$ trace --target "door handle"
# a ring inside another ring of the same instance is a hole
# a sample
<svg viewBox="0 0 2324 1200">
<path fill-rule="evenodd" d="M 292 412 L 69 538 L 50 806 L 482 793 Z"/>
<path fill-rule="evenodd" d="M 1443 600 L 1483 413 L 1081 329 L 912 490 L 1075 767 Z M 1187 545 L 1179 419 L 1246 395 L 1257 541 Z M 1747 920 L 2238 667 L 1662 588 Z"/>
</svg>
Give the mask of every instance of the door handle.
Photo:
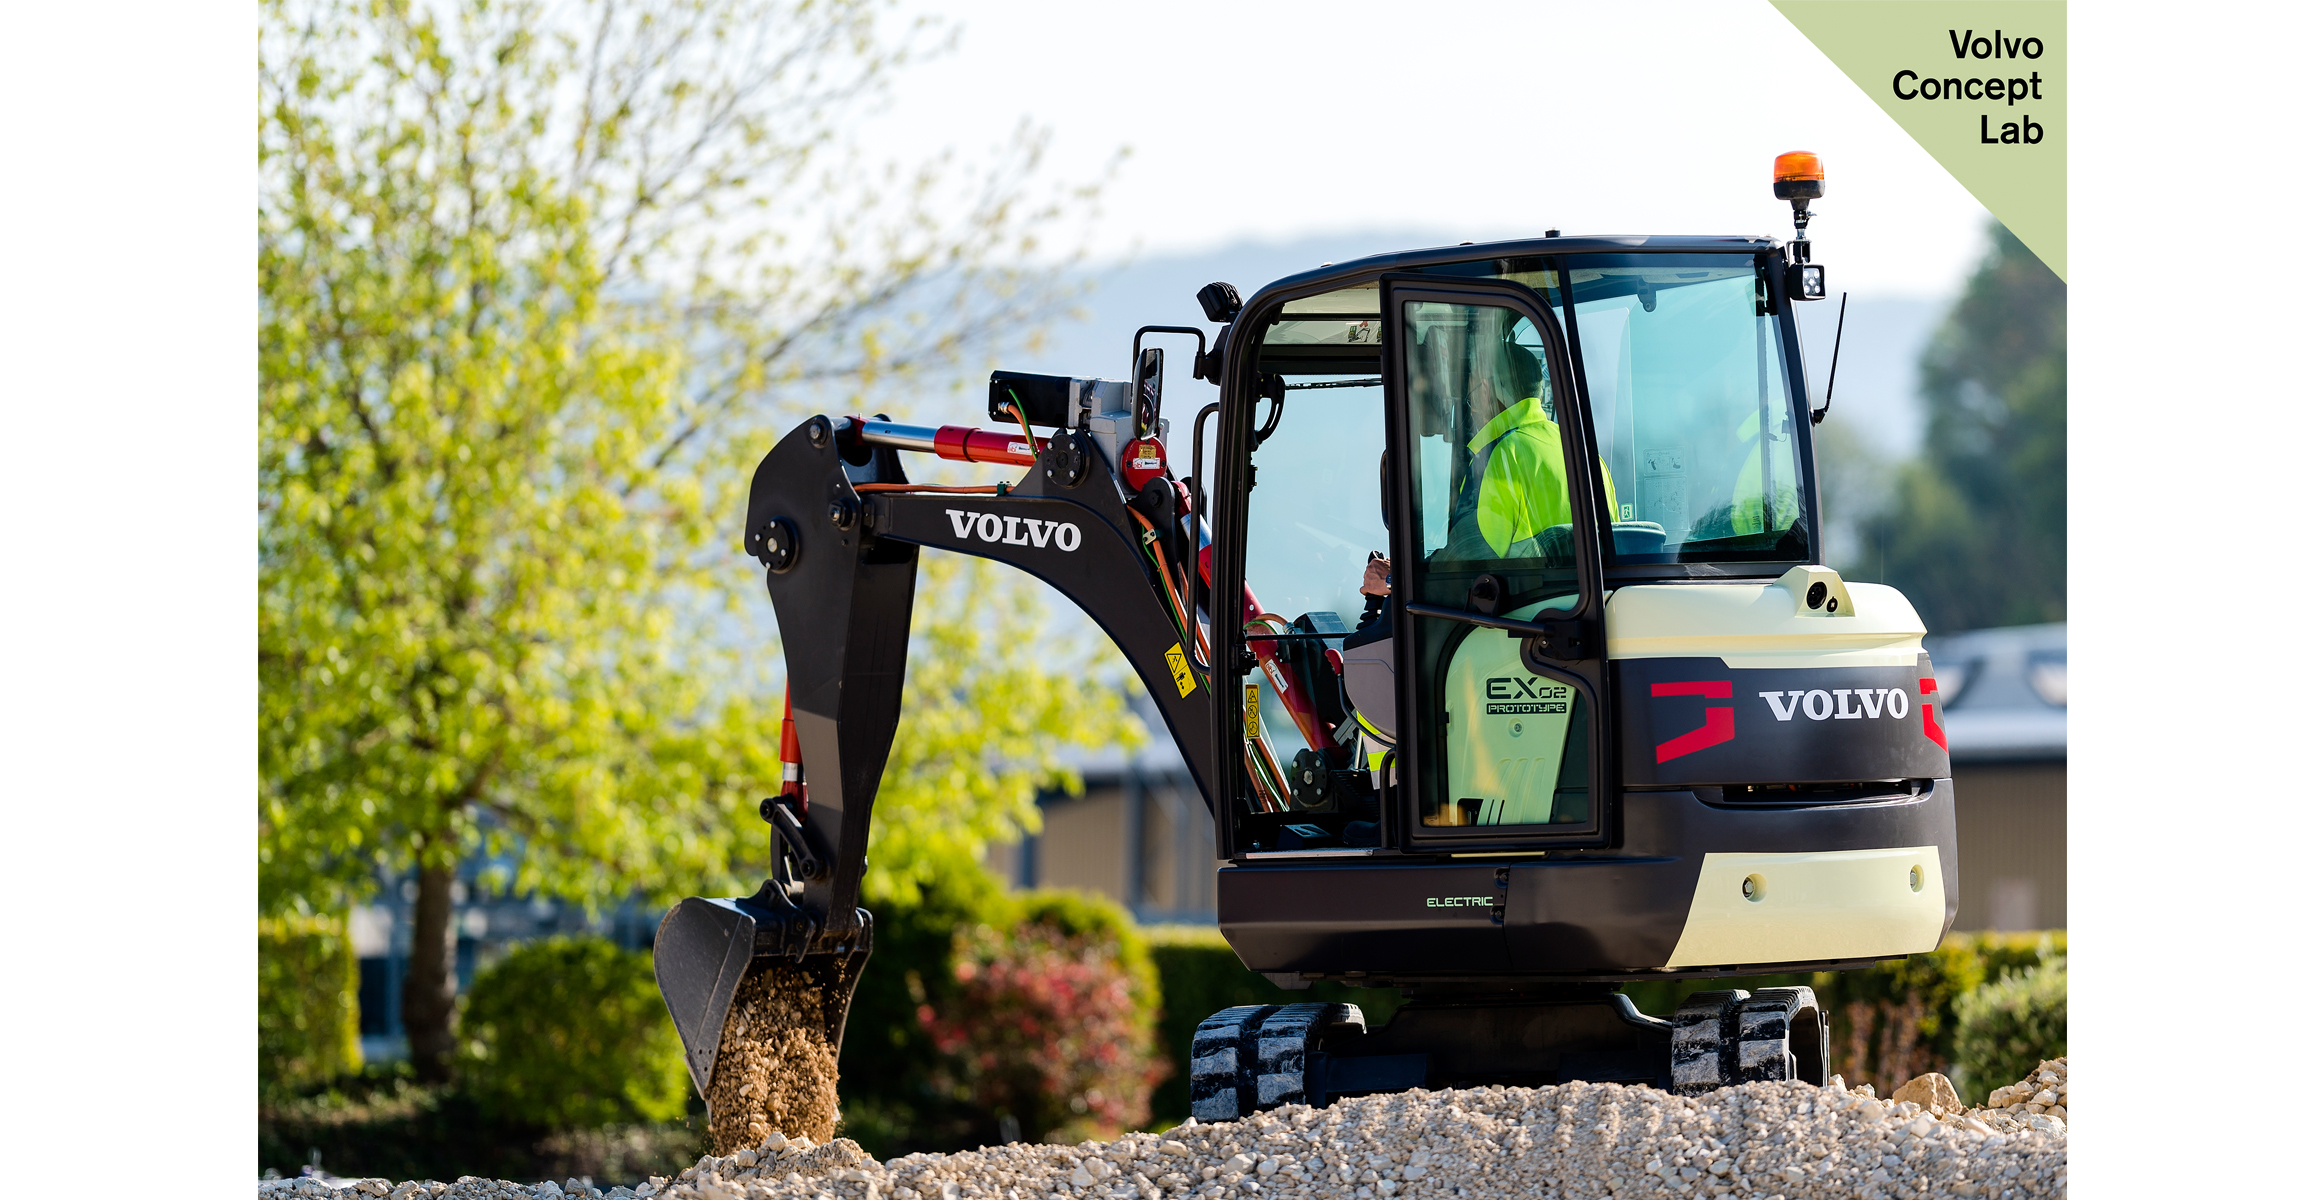
<svg viewBox="0 0 2324 1200">
<path fill-rule="evenodd" d="M 1580 661 L 1601 657 L 1603 648 L 1603 625 L 1601 619 L 1591 617 L 1529 621 L 1489 615 L 1452 607 L 1409 602 L 1404 608 L 1413 615 L 1466 623 L 1483 627 L 1503 630 L 1514 636 L 1540 640 L 1543 653 L 1554 659 L 1567 662 Z"/>
</svg>

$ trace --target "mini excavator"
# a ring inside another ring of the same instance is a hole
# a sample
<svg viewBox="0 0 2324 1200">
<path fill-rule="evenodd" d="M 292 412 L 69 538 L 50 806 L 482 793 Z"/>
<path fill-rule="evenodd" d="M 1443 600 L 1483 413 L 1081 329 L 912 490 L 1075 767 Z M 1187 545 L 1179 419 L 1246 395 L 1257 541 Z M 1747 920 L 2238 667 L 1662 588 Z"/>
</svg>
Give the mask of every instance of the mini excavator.
<svg viewBox="0 0 2324 1200">
<path fill-rule="evenodd" d="M 763 568 L 788 664 L 783 794 L 765 801 L 771 878 L 750 898 L 682 900 L 660 925 L 653 961 L 697 1086 L 709 1097 L 736 994 L 751 972 L 780 968 L 824 990 L 825 1037 L 836 1047 L 872 932 L 857 895 L 877 788 L 898 722 L 918 553 L 939 548 L 1009 563 L 1064 593 L 1104 629 L 1152 696 L 1214 819 L 1218 927 L 1245 965 L 1287 990 L 1322 980 L 1401 989 L 1407 1001 L 1378 1029 L 1348 1004 L 1231 1007 L 1203 1021 L 1188 1050 L 1194 1115 L 1203 1120 L 1413 1088 L 1609 1080 L 1696 1094 L 1752 1080 L 1823 1079 L 1830 1069 L 1828 1024 L 1811 988 L 1702 989 L 1669 1016 L 1641 1014 L 1619 988 L 1628 981 L 1839 969 L 1933 949 L 1952 922 L 1957 898 L 1954 804 L 1943 716 L 1919 618 L 1903 595 L 1823 567 L 1812 406 L 1794 308 L 1826 294 L 1805 231 L 1824 173 L 1814 154 L 1779 156 L 1774 192 L 1793 206 L 1794 236 L 1561 236 L 1379 255 L 1287 277 L 1244 299 L 1225 282 L 1198 292 L 1213 329 L 1149 326 L 1135 331 L 1129 380 L 993 374 L 986 428 L 817 415 L 781 439 L 755 470 L 742 544 Z M 1219 388 L 1194 419 L 1190 472 L 1172 477 L 1161 401 L 1164 336 L 1193 338 L 1193 375 Z M 936 488 L 909 481 L 907 455 L 1023 469 L 1007 483 Z"/>
</svg>

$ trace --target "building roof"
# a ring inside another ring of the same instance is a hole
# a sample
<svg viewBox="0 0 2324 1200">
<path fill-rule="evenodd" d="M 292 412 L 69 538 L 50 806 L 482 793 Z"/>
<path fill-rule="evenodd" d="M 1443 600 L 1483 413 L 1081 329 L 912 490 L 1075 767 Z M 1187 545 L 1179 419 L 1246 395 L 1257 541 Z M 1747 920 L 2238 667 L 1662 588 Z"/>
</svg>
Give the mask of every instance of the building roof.
<svg viewBox="0 0 2324 1200">
<path fill-rule="evenodd" d="M 1943 703 L 1949 750 L 1954 762 L 2063 761 L 2067 755 L 2067 625 L 2062 623 L 1988 629 L 1926 639 Z"/>
</svg>

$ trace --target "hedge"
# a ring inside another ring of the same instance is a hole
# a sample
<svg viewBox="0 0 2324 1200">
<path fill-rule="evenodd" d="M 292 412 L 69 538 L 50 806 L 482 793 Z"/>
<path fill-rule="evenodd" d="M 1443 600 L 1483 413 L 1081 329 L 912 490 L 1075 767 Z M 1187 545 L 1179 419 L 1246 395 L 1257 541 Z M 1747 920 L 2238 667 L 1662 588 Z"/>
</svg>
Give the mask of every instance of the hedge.
<svg viewBox="0 0 2324 1200">
<path fill-rule="evenodd" d="M 358 965 L 344 916 L 294 914 L 259 920 L 258 941 L 259 986 L 258 1009 L 259 1078 L 262 1095 L 282 1094 L 354 1072 L 362 1067 L 359 1034 Z"/>
<path fill-rule="evenodd" d="M 264 1101 L 259 1110 L 258 1168 L 293 1177 L 312 1162 L 339 1176 L 451 1180 L 467 1173 L 490 1178 L 536 1180 L 588 1176 L 602 1186 L 636 1183 L 653 1174 L 674 1175 L 708 1150 L 697 1103 L 690 1121 L 543 1132 L 534 1121 L 504 1122 L 459 1085 L 421 1085 L 413 1079 L 406 1063 L 376 1065 L 303 1094 Z"/>
</svg>

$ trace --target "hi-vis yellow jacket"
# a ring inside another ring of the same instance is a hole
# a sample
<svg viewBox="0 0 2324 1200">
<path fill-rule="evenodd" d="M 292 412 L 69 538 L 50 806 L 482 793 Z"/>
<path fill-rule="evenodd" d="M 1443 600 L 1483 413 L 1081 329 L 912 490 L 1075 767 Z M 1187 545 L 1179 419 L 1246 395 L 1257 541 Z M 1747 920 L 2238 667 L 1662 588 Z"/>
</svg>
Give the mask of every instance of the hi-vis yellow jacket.
<svg viewBox="0 0 2324 1200">
<path fill-rule="evenodd" d="M 1547 417 L 1540 397 L 1530 397 L 1510 406 L 1485 425 L 1467 443 L 1473 466 L 1462 488 L 1476 487 L 1474 501 L 1479 533 L 1495 555 L 1507 556 L 1512 545 L 1556 526 L 1572 523 L 1561 432 Z M 1617 505 L 1610 471 L 1600 462 L 1607 505 Z M 1480 472 L 1474 458 L 1485 458 Z"/>
</svg>

